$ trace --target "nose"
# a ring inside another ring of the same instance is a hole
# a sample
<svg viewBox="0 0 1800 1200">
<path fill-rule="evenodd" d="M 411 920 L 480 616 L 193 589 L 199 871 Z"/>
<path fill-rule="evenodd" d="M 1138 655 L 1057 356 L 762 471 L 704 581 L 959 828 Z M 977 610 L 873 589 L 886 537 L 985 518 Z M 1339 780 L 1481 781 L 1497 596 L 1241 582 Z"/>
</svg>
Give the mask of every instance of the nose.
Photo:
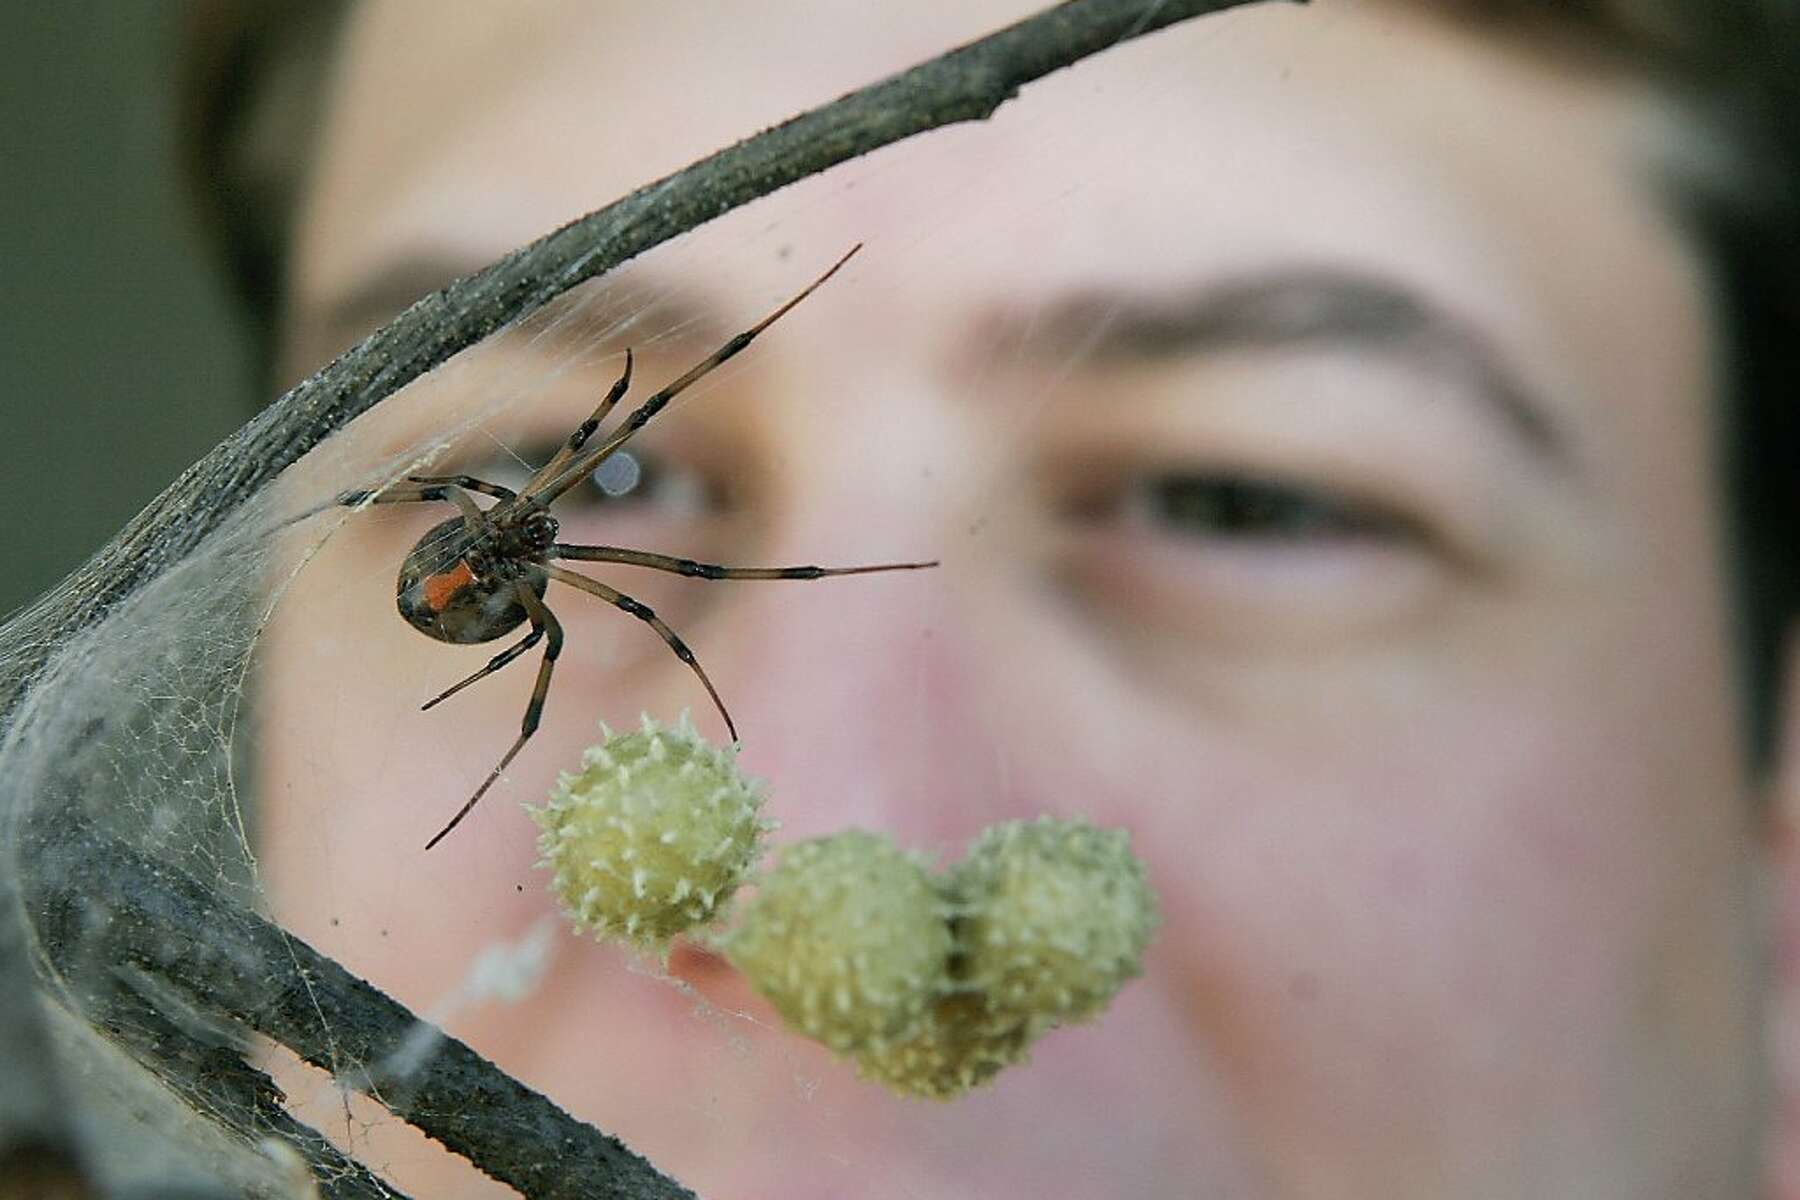
<svg viewBox="0 0 1800 1200">
<path fill-rule="evenodd" d="M 856 827 L 889 833 L 904 848 L 953 854 L 984 823 L 996 803 L 993 753 L 985 741 L 970 676 L 975 663 L 970 633 L 955 621 L 954 574 L 943 567 L 804 582 L 745 584 L 721 608 L 712 643 L 725 651 L 713 654 L 744 737 L 743 766 L 768 782 L 770 814 L 782 823 L 776 841 L 783 844 Z"/>
<path fill-rule="evenodd" d="M 781 822 L 777 846 L 854 827 L 889 833 L 902 848 L 953 857 L 996 811 L 998 760 L 985 737 L 977 689 L 981 646 L 975 630 L 960 618 L 960 596 L 975 579 L 956 553 L 979 441 L 924 356 L 896 343 L 879 359 L 848 353 L 877 318 L 857 315 L 853 293 L 789 332 L 794 345 L 745 438 L 758 496 L 755 534 L 722 560 L 753 565 L 815 564 L 830 567 L 940 559 L 939 567 L 801 580 L 718 582 L 700 629 L 705 665 L 730 707 L 743 742 L 742 766 L 768 783 L 769 815 Z M 686 696 L 690 683 L 665 675 Z"/>
</svg>

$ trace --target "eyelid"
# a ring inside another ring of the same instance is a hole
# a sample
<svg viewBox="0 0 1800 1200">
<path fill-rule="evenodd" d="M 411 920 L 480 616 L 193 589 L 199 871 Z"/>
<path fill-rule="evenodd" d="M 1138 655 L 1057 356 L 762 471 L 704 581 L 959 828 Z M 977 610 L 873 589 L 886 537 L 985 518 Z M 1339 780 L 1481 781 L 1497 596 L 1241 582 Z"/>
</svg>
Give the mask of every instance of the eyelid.
<svg viewBox="0 0 1800 1200">
<path fill-rule="evenodd" d="M 1279 543 L 1290 547 L 1318 541 L 1430 541 L 1430 533 L 1415 518 L 1385 502 L 1347 495 L 1308 482 L 1236 469 L 1198 470 L 1186 466 L 1164 471 L 1135 472 L 1112 490 L 1108 510 L 1128 527 L 1165 531 L 1171 539 Z"/>
<path fill-rule="evenodd" d="M 1185 456 L 1165 445 L 1138 453 L 1114 446 L 1082 455 L 1059 456 L 1046 461 L 1042 485 L 1063 515 L 1076 515 L 1113 502 L 1126 487 L 1153 480 L 1187 477 L 1236 481 L 1313 496 L 1322 501 L 1367 515 L 1372 522 L 1420 530 L 1432 523 L 1420 511 L 1430 509 L 1431 500 L 1393 476 L 1384 479 L 1350 464 L 1331 463 L 1310 456 L 1287 458 L 1275 453 L 1242 452 L 1205 448 Z"/>
<path fill-rule="evenodd" d="M 1138 641 L 1174 635 L 1183 644 L 1204 644 L 1242 655 L 1340 644 L 1411 627 L 1454 587 L 1486 581 L 1487 568 L 1432 525 L 1428 518 L 1394 502 L 1331 489 L 1294 473 L 1250 471 L 1242 467 L 1180 465 L 1167 472 L 1126 463 L 1112 472 L 1084 479 L 1091 502 L 1097 491 L 1104 500 L 1092 519 L 1067 522 L 1051 543 L 1050 570 L 1099 625 Z M 1235 529 L 1230 520 L 1185 531 L 1178 522 L 1132 520 L 1120 501 L 1127 493 L 1173 475 L 1291 493 L 1299 503 L 1316 502 L 1346 514 L 1345 526 L 1328 520 L 1318 529 L 1247 526 Z"/>
<path fill-rule="evenodd" d="M 1045 498 L 1055 506 L 1131 475 L 1170 472 L 1243 476 L 1318 492 L 1416 527 L 1422 537 L 1470 564 L 1495 560 L 1514 543 L 1525 512 L 1563 507 L 1564 492 L 1542 488 L 1541 477 L 1518 460 L 1509 440 L 1490 433 L 1459 402 L 1438 398 L 1437 391 L 1458 386 L 1385 361 L 1352 355 L 1257 352 L 1108 371 L 1103 385 L 1070 380 L 1047 395 L 1036 430 L 1034 476 Z"/>
<path fill-rule="evenodd" d="M 1458 577 L 1439 557 L 1382 540 L 1367 544 L 1328 541 L 1322 546 L 1245 545 L 1229 541 L 1194 552 L 1162 538 L 1103 535 L 1072 539 L 1052 561 L 1052 573 L 1098 627 L 1141 647 L 1160 665 L 1184 646 L 1206 646 L 1210 654 L 1237 656 L 1318 649 L 1380 634 L 1415 630 L 1435 605 L 1453 593 Z"/>
<path fill-rule="evenodd" d="M 1233 468 L 1198 469 L 1183 465 L 1170 471 L 1128 470 L 1109 479 L 1090 480 L 1087 494 L 1063 510 L 1078 543 L 1109 539 L 1117 547 L 1132 545 L 1175 561 L 1192 560 L 1283 563 L 1289 573 L 1300 560 L 1343 561 L 1360 556 L 1408 554 L 1455 569 L 1470 560 L 1466 553 L 1425 518 L 1385 500 L 1372 500 L 1288 477 Z M 1198 489 L 1192 516 L 1165 505 L 1169 498 L 1146 495 L 1155 489 L 1188 482 Z"/>
</svg>

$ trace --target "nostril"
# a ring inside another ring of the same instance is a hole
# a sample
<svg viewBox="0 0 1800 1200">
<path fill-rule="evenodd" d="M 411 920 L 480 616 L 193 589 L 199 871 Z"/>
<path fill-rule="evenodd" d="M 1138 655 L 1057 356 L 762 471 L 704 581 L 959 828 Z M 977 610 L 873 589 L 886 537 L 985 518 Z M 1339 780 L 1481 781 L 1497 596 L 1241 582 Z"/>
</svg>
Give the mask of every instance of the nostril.
<svg viewBox="0 0 1800 1200">
<path fill-rule="evenodd" d="M 668 969 L 670 974 L 696 987 L 701 987 L 709 981 L 717 981 L 734 970 L 723 956 L 707 948 L 698 945 L 685 938 L 676 938 L 672 945 L 668 961 Z"/>
<path fill-rule="evenodd" d="M 748 981 L 723 955 L 679 936 L 672 943 L 667 962 L 667 973 L 690 988 L 709 1005 L 722 1012 L 749 1018 L 755 1022 L 777 1029 L 786 1027 L 770 1004 L 758 994 Z"/>
</svg>

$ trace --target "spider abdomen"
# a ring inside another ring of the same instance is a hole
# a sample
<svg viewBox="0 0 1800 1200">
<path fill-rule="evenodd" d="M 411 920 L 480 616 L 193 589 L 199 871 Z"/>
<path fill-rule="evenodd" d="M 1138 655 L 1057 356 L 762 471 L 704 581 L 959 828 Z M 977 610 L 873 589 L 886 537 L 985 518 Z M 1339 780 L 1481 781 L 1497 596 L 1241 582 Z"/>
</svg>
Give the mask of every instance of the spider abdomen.
<svg viewBox="0 0 1800 1200">
<path fill-rule="evenodd" d="M 541 599 L 545 593 L 549 578 L 537 563 L 502 554 L 487 553 L 484 534 L 471 531 L 465 518 L 457 516 L 440 523 L 423 536 L 403 562 L 396 583 L 396 605 L 404 620 L 434 640 L 458 644 L 484 643 L 503 636 L 525 623 L 529 617 L 514 585 L 522 581 Z"/>
</svg>

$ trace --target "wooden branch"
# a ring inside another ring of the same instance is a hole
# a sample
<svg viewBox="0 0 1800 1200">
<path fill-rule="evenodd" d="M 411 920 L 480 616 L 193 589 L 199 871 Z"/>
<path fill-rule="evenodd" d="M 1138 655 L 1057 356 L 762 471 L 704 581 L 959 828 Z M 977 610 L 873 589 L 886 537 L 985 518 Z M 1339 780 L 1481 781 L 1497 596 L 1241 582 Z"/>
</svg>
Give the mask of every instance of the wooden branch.
<svg viewBox="0 0 1800 1200">
<path fill-rule="evenodd" d="M 284 930 L 222 898 L 189 874 L 138 851 L 69 812 L 34 819 L 25 836 L 35 867 L 24 882 L 25 899 L 47 956 L 74 1000 L 104 1026 L 154 1024 L 160 1041 L 183 1024 L 140 1004 L 146 989 L 128 985 L 132 971 L 141 972 L 200 1013 L 223 1018 L 278 1041 L 503 1182 L 535 1200 L 692 1200 L 694 1196 L 613 1137 L 573 1117 L 454 1038 L 434 1031 L 422 1051 L 416 1047 L 424 1023 L 409 1010 Z M 281 1112 L 270 1096 L 256 1095 L 256 1080 L 229 1046 L 180 1041 L 203 1059 L 199 1074 L 232 1080 L 225 1097 L 207 1095 L 200 1111 Z M 341 1194 L 360 1198 L 398 1195 L 361 1173 Z M 320 1148 L 300 1142 L 311 1158 Z"/>
</svg>

